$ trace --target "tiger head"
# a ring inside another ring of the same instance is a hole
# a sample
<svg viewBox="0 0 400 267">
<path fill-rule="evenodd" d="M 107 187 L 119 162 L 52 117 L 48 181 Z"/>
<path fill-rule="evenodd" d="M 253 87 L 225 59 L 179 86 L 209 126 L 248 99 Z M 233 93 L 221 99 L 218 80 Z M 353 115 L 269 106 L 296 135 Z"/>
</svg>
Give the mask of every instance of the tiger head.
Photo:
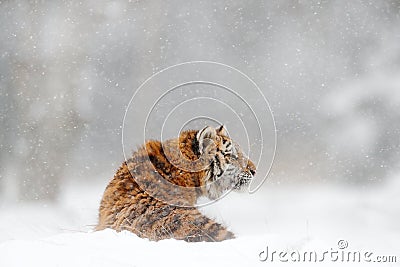
<svg viewBox="0 0 400 267">
<path fill-rule="evenodd" d="M 243 191 L 249 184 L 255 174 L 256 168 L 254 164 L 246 157 L 239 147 L 226 133 L 224 126 L 223 125 L 217 128 L 215 128 L 208 126 L 197 132 L 196 137 L 198 145 L 199 154 L 206 159 L 209 164 L 205 172 L 205 180 L 206 196 L 211 199 L 216 199 L 222 195 L 225 192 L 233 188 L 236 191 Z"/>
</svg>

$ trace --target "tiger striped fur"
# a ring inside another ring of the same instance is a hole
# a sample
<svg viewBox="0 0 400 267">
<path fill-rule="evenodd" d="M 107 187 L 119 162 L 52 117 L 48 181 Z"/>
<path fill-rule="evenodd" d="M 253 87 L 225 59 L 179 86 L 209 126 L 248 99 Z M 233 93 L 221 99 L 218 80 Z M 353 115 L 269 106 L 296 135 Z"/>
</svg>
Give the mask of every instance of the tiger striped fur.
<svg viewBox="0 0 400 267">
<path fill-rule="evenodd" d="M 243 155 L 239 148 L 226 134 L 223 126 L 216 129 L 208 126 L 199 131 L 193 130 L 182 132 L 178 138 L 169 140 L 162 143 L 158 141 L 149 141 L 136 152 L 134 152 L 131 158 L 124 162 L 106 188 L 99 209 L 99 220 L 96 230 L 111 228 L 119 231 L 128 230 L 143 238 L 147 238 L 155 241 L 164 239 L 173 238 L 190 242 L 207 241 L 220 241 L 234 238 L 234 234 L 218 223 L 201 214 L 194 206 L 199 197 L 204 196 L 210 199 L 217 199 L 229 189 L 240 190 L 249 184 L 255 172 L 255 165 Z M 199 161 L 206 162 L 206 168 L 193 171 L 178 167 L 182 164 Z M 180 195 L 171 189 L 171 184 L 188 189 Z M 172 149 L 168 156 L 166 152 L 171 146 L 180 149 L 178 153 Z M 182 157 L 174 157 L 181 153 Z"/>
</svg>

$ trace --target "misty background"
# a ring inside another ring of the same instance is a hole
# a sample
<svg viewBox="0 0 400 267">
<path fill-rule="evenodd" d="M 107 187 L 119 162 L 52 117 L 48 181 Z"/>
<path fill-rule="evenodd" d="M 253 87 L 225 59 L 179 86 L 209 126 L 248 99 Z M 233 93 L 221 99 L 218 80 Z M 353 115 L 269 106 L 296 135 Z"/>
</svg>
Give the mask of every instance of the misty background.
<svg viewBox="0 0 400 267">
<path fill-rule="evenodd" d="M 124 159 L 121 142 L 122 120 L 129 101 L 136 89 L 151 75 L 168 66 L 192 60 L 210 60 L 233 66 L 250 76 L 258 85 L 269 102 L 275 118 L 278 138 L 276 156 L 272 170 L 263 187 L 293 185 L 338 184 L 354 188 L 379 187 L 395 177 L 400 170 L 400 1 L 227 1 L 223 2 L 189 1 L 92 1 L 0 1 L 0 203 L 18 202 L 23 203 L 39 200 L 57 202 L 67 183 L 99 185 L 103 189 Z M 178 128 L 185 122 L 177 122 Z"/>
</svg>

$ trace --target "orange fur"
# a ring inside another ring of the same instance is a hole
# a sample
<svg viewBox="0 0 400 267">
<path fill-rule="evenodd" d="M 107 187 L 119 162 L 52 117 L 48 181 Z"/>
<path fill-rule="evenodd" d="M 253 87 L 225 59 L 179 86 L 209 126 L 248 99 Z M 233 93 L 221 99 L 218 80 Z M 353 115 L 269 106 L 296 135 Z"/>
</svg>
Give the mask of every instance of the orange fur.
<svg viewBox="0 0 400 267">
<path fill-rule="evenodd" d="M 99 220 L 96 230 L 111 228 L 118 231 L 127 230 L 136 233 L 139 237 L 157 240 L 172 238 L 188 241 L 219 241 L 234 238 L 234 234 L 229 231 L 222 225 L 204 216 L 194 206 L 198 197 L 206 195 L 205 189 L 208 169 L 188 172 L 171 163 L 186 164 L 190 162 L 194 162 L 200 158 L 196 137 L 197 131 L 187 131 L 182 133 L 179 138 L 166 141 L 163 145 L 160 141 L 149 141 L 122 164 L 106 188 L 101 203 L 99 211 Z M 186 188 L 183 195 L 179 195 L 172 190 L 169 183 Z M 168 152 L 169 158 L 166 157 L 165 147 L 171 148 L 178 147 L 185 161 L 183 162 L 176 151 Z M 249 161 L 245 168 L 255 170 L 254 164 Z M 221 135 L 216 143 L 217 147 L 227 136 Z M 171 201 L 177 205 L 170 205 Z M 161 174 L 163 179 L 159 179 Z"/>
</svg>

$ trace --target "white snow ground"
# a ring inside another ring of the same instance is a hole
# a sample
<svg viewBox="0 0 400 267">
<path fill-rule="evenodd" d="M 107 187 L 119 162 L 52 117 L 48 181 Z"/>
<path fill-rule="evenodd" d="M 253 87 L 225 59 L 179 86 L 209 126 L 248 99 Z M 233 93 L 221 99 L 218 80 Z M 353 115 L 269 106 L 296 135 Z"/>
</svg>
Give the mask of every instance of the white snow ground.
<svg viewBox="0 0 400 267">
<path fill-rule="evenodd" d="M 183 241 L 169 240 L 154 242 L 139 238 L 128 232 L 117 233 L 111 230 L 92 232 L 92 227 L 96 222 L 98 203 L 105 185 L 93 187 L 93 185 L 69 185 L 58 205 L 37 204 L 20 206 L 0 203 L 0 266 L 160 266 L 257 266 L 280 265 L 310 266 L 308 262 L 294 262 L 287 256 L 288 262 L 281 262 L 276 254 L 272 263 L 270 257 L 264 262 L 259 261 L 259 253 L 268 247 L 270 253 L 274 250 L 302 253 L 315 251 L 321 260 L 324 251 L 368 252 L 372 252 L 371 261 L 375 260 L 377 255 L 397 255 L 397 263 L 368 263 L 368 266 L 400 266 L 400 181 L 393 180 L 384 186 L 359 189 L 353 189 L 330 186 L 275 186 L 266 184 L 263 190 L 253 195 L 243 194 L 232 194 L 215 204 L 204 208 L 203 212 L 228 225 L 237 235 L 236 239 L 218 243 L 187 243 Z M 340 259 L 335 263 L 327 255 L 322 263 L 311 263 L 320 266 L 342 266 Z M 338 240 L 348 241 L 348 247 L 343 250 L 338 249 Z M 356 263 L 352 262 L 344 265 L 349 266 L 365 266 L 365 262 Z"/>
</svg>

